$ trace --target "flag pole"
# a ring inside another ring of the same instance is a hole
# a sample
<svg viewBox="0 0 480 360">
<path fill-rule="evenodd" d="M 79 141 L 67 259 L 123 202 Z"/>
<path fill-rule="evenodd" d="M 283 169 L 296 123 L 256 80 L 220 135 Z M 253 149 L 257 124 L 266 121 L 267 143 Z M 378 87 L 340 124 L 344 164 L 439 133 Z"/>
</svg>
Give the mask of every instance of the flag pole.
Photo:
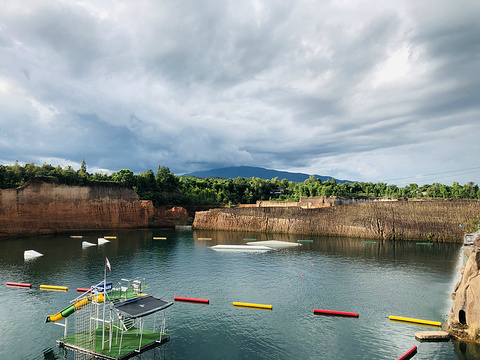
<svg viewBox="0 0 480 360">
<path fill-rule="evenodd" d="M 107 268 L 106 264 L 107 258 L 106 258 L 104 266 L 104 280 L 103 299 L 103 312 L 102 331 L 102 350 L 104 350 L 104 346 L 105 330 L 105 312 L 106 294 L 106 268 Z"/>
</svg>

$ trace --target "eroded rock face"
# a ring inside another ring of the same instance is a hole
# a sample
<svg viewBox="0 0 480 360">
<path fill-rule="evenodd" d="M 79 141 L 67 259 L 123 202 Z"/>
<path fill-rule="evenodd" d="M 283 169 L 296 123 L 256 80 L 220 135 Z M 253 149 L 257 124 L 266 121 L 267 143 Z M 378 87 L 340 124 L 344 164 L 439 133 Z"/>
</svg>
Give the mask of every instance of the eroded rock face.
<svg viewBox="0 0 480 360">
<path fill-rule="evenodd" d="M 0 236 L 12 236 L 55 233 L 73 230 L 116 229 L 174 225 L 171 219 L 184 216 L 184 212 L 179 209 L 167 210 L 154 208 L 151 201 L 139 200 L 137 194 L 131 189 L 112 183 L 96 183 L 89 186 L 75 186 L 59 185 L 55 180 L 41 179 L 34 179 L 18 189 L 0 189 Z M 169 218 L 168 224 L 158 222 L 163 218 Z"/>
<path fill-rule="evenodd" d="M 464 267 L 461 270 L 462 277 L 460 281 L 458 282 L 452 295 L 453 302 L 451 311 L 446 325 L 446 329 L 450 334 L 459 339 L 477 342 L 480 342 L 480 246 L 480 240 L 475 242 L 473 247 L 465 248 L 463 252 L 470 253 Z"/>
</svg>

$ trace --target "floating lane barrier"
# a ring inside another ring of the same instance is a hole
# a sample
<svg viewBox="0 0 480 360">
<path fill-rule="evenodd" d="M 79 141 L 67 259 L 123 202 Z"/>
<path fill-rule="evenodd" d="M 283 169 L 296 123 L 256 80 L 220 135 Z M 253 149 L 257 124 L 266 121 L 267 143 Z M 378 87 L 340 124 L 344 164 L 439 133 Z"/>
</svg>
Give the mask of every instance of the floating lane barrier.
<svg viewBox="0 0 480 360">
<path fill-rule="evenodd" d="M 89 292 L 92 290 L 89 288 L 77 288 L 77 290 L 76 288 L 77 292 L 81 292 L 84 293 Z"/>
<path fill-rule="evenodd" d="M 265 246 L 273 248 L 278 248 L 297 247 L 302 245 L 298 243 L 287 242 L 274 240 L 267 240 L 269 241 L 249 242 L 248 241 L 247 245 L 264 246 Z"/>
<path fill-rule="evenodd" d="M 251 239 L 245 238 L 242 240 L 247 241 L 256 241 L 256 239 Z"/>
<path fill-rule="evenodd" d="M 102 245 L 106 243 L 109 243 L 110 241 L 104 238 L 98 238 L 98 245 Z"/>
<path fill-rule="evenodd" d="M 186 297 L 174 297 L 174 299 L 175 301 L 190 302 L 198 303 L 209 304 L 209 300 L 207 299 L 192 298 Z"/>
<path fill-rule="evenodd" d="M 270 305 L 260 304 L 251 303 L 237 302 L 233 302 L 233 306 L 235 307 L 239 307 L 254 308 L 261 309 L 272 310 L 274 306 Z"/>
<path fill-rule="evenodd" d="M 378 242 L 374 241 L 363 241 L 360 243 L 365 244 L 375 244 Z"/>
<path fill-rule="evenodd" d="M 164 237 L 153 237 L 154 240 L 165 240 L 168 238 Z"/>
<path fill-rule="evenodd" d="M 117 236 L 105 236 L 102 238 L 109 239 L 117 239 Z"/>
<path fill-rule="evenodd" d="M 416 245 L 425 245 L 432 246 L 433 244 L 434 243 L 424 242 L 417 242 Z"/>
<path fill-rule="evenodd" d="M 40 289 L 47 290 L 65 291 L 68 291 L 68 287 L 64 286 L 60 286 L 46 285 L 40 285 Z"/>
<path fill-rule="evenodd" d="M 32 284 L 27 283 L 11 282 L 7 282 L 6 284 L 7 286 L 20 287 L 27 288 L 31 288 Z"/>
<path fill-rule="evenodd" d="M 24 259 L 31 259 L 36 258 L 44 255 L 34 250 L 27 250 L 25 251 L 24 252 Z"/>
<path fill-rule="evenodd" d="M 79 235 L 71 235 L 70 238 L 83 238 L 83 236 Z"/>
<path fill-rule="evenodd" d="M 440 322 L 425 320 L 395 316 L 389 316 L 389 320 L 394 321 L 408 323 L 421 325 L 425 325 L 437 327 L 441 327 L 442 323 Z"/>
<path fill-rule="evenodd" d="M 84 249 L 90 247 L 95 246 L 97 245 L 86 241 L 83 241 L 82 244 L 82 248 Z"/>
<path fill-rule="evenodd" d="M 406 360 L 412 358 L 417 352 L 417 348 L 418 347 L 414 346 L 413 347 L 409 349 L 409 350 L 395 360 Z"/>
<path fill-rule="evenodd" d="M 196 240 L 203 241 L 208 241 L 213 239 L 211 238 L 199 238 Z"/>
<path fill-rule="evenodd" d="M 297 242 L 312 242 L 313 244 L 313 240 L 297 240 Z"/>
<path fill-rule="evenodd" d="M 319 315 L 335 316 L 348 317 L 359 317 L 359 315 L 358 313 L 339 311 L 335 311 L 319 309 L 314 309 L 313 312 L 314 314 Z"/>
</svg>

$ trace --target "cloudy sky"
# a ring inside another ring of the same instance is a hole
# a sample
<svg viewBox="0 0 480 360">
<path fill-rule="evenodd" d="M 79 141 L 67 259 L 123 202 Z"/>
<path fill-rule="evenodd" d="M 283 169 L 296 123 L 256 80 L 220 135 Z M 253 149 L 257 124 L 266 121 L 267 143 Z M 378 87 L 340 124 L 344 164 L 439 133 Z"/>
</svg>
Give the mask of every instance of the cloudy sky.
<svg viewBox="0 0 480 360">
<path fill-rule="evenodd" d="M 0 164 L 35 162 L 79 168 L 84 157 L 90 173 L 130 169 L 136 173 L 166 165 L 176 174 L 229 166 L 247 165 L 361 181 L 382 181 L 399 185 L 433 183 L 480 182 L 480 0 L 424 0 L 420 1 L 326 0 L 138 0 L 134 1 L 96 0 L 24 0 L 3 2 L 0 14 Z"/>
</svg>

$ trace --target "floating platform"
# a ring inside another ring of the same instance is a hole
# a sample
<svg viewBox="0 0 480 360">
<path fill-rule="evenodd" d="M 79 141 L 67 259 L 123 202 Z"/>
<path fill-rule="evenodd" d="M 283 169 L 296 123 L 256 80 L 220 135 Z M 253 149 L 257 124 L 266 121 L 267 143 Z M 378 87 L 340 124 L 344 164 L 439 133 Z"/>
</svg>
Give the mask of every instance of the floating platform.
<svg viewBox="0 0 480 360">
<path fill-rule="evenodd" d="M 415 332 L 415 338 L 420 341 L 433 341 L 431 342 L 448 341 L 450 338 L 450 334 L 444 331 L 419 331 Z"/>
<path fill-rule="evenodd" d="M 139 329 L 133 328 L 123 334 L 122 344 L 120 349 L 120 344 L 115 344 L 115 340 L 112 344 L 111 351 L 108 347 L 108 344 L 104 344 L 106 349 L 102 350 L 102 328 L 100 325 L 95 331 L 95 350 L 84 349 L 75 345 L 75 336 L 86 336 L 83 334 L 74 334 L 70 335 L 65 338 L 57 340 L 57 345 L 76 351 L 93 355 L 100 358 L 115 360 L 122 360 L 131 358 L 169 341 L 171 337 L 167 334 L 162 334 L 148 330 L 144 330 L 140 333 Z M 140 334 L 142 338 L 141 345 L 139 346 Z M 106 332 L 104 337 L 108 337 L 108 332 Z M 115 339 L 115 330 L 113 336 Z"/>
<path fill-rule="evenodd" d="M 266 246 L 272 248 L 278 248 L 297 247 L 302 245 L 298 243 L 287 242 L 275 240 L 267 240 L 269 241 L 264 241 L 248 242 L 247 245 L 262 246 Z"/>
<path fill-rule="evenodd" d="M 265 246 L 240 245 L 214 245 L 216 246 L 212 246 L 209 248 L 214 250 L 229 251 L 259 251 L 264 252 L 273 250 L 273 248 Z"/>
</svg>

